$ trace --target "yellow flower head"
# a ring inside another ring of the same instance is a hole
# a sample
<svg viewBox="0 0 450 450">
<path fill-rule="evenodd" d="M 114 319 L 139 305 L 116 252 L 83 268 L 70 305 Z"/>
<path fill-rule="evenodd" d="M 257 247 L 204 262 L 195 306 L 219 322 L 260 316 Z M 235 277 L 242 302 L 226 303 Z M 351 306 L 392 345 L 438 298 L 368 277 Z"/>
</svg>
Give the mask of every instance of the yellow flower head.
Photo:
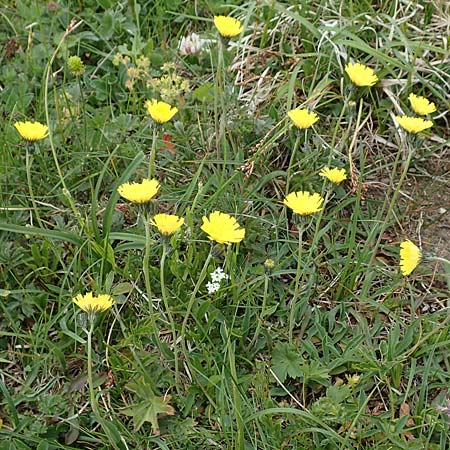
<svg viewBox="0 0 450 450">
<path fill-rule="evenodd" d="M 160 213 L 162 214 L 156 214 L 150 222 L 152 225 L 156 226 L 161 234 L 166 235 L 171 235 L 175 233 L 184 223 L 184 218 L 180 218 L 179 216 L 175 215 Z"/>
<path fill-rule="evenodd" d="M 339 184 L 346 179 L 347 179 L 347 177 L 345 169 L 334 168 L 332 169 L 325 167 L 319 172 L 319 175 L 326 178 L 333 183 L 338 184 Z"/>
<path fill-rule="evenodd" d="M 178 112 L 178 107 L 173 107 L 167 103 L 153 99 L 145 101 L 145 105 L 149 114 L 154 121 L 160 124 L 167 122 Z"/>
<path fill-rule="evenodd" d="M 411 274 L 413 270 L 417 267 L 420 262 L 422 258 L 422 253 L 418 247 L 414 243 L 409 240 L 405 240 L 400 245 L 400 267 L 401 273 L 405 276 Z"/>
<path fill-rule="evenodd" d="M 311 194 L 310 192 L 303 191 L 289 193 L 283 202 L 283 203 L 293 210 L 296 213 L 302 215 L 308 215 L 322 210 L 321 206 L 324 201 L 320 194 L 316 193 Z"/>
<path fill-rule="evenodd" d="M 71 300 L 84 311 L 88 313 L 101 312 L 106 310 L 110 308 L 114 303 L 114 299 L 109 295 L 105 294 L 101 294 L 96 297 L 91 291 L 85 295 L 79 294 Z"/>
<path fill-rule="evenodd" d="M 125 183 L 120 185 L 117 190 L 121 196 L 130 201 L 134 203 L 144 203 L 148 202 L 156 195 L 158 191 L 160 186 L 159 182 L 155 179 L 145 179 L 140 183 Z"/>
<path fill-rule="evenodd" d="M 411 93 L 408 97 L 412 108 L 416 114 L 421 115 L 425 115 L 430 114 L 436 111 L 436 107 L 435 104 L 424 97 L 420 96 L 416 96 L 415 94 Z"/>
<path fill-rule="evenodd" d="M 320 119 L 317 114 L 313 112 L 310 112 L 306 109 L 295 109 L 288 112 L 288 115 L 293 122 L 295 126 L 301 129 L 305 129 L 310 127 Z"/>
<path fill-rule="evenodd" d="M 411 133 L 418 133 L 424 130 L 433 126 L 433 121 L 423 119 L 419 117 L 399 116 L 395 116 L 396 120 L 402 128 Z"/>
<path fill-rule="evenodd" d="M 215 241 L 220 244 L 224 244 L 237 243 L 243 240 L 245 233 L 245 229 L 241 228 L 235 218 L 225 213 L 214 211 L 208 216 L 210 217 L 202 216 L 203 224 L 200 228 L 207 234 L 209 239 Z"/>
<path fill-rule="evenodd" d="M 28 141 L 37 141 L 45 138 L 48 134 L 48 127 L 38 122 L 33 122 L 27 121 L 25 122 L 15 122 L 14 126 L 17 130 L 21 136 L 23 138 Z"/>
<path fill-rule="evenodd" d="M 351 80 L 355 85 L 360 87 L 367 86 L 372 86 L 378 82 L 378 78 L 373 69 L 370 68 L 361 63 L 357 63 L 353 64 L 350 63 L 346 65 L 345 70 Z"/>
<path fill-rule="evenodd" d="M 240 21 L 232 17 L 220 15 L 221 16 L 214 16 L 214 23 L 219 32 L 221 36 L 229 38 L 236 36 L 242 32 L 243 28 Z"/>
</svg>

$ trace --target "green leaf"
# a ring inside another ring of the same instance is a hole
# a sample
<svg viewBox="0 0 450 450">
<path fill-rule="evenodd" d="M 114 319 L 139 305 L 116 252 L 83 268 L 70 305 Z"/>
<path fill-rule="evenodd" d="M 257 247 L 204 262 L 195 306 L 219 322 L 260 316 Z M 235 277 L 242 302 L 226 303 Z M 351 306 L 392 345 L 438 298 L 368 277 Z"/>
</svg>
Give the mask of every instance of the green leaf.
<svg viewBox="0 0 450 450">
<path fill-rule="evenodd" d="M 304 378 L 310 381 L 314 381 L 320 384 L 325 385 L 329 385 L 329 371 L 327 367 L 322 366 L 320 362 L 312 360 L 309 364 L 303 364 L 301 368 L 302 373 Z"/>
<path fill-rule="evenodd" d="M 193 95 L 195 99 L 201 102 L 207 102 L 212 101 L 213 97 L 213 84 L 211 83 L 206 83 L 202 85 L 193 90 Z"/>
<path fill-rule="evenodd" d="M 280 381 L 284 382 L 287 376 L 294 378 L 302 377 L 303 373 L 301 369 L 301 364 L 303 363 L 303 359 L 298 352 L 296 347 L 287 343 L 277 343 L 272 352 L 272 367 L 275 374 Z"/>
<path fill-rule="evenodd" d="M 121 410 L 123 414 L 132 417 L 135 432 L 139 430 L 145 422 L 149 422 L 152 427 L 153 434 L 159 434 L 158 414 L 173 415 L 175 411 L 173 407 L 168 404 L 170 400 L 170 396 L 160 397 L 154 395 L 150 386 L 144 382 L 143 376 L 139 380 L 131 382 L 127 386 L 128 389 L 135 393 L 139 401 Z"/>
</svg>

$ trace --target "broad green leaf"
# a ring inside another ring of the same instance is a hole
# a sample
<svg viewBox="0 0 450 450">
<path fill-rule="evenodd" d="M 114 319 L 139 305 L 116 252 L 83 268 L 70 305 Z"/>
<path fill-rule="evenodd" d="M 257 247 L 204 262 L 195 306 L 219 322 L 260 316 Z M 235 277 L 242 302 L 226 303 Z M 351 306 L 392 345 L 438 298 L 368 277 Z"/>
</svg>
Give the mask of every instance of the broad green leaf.
<svg viewBox="0 0 450 450">
<path fill-rule="evenodd" d="M 121 410 L 123 414 L 132 417 L 134 429 L 137 433 L 145 422 L 150 422 L 152 427 L 153 434 L 159 434 L 158 414 L 173 415 L 175 411 L 174 408 L 167 403 L 170 399 L 170 396 L 162 397 L 153 396 L 129 406 Z"/>
<path fill-rule="evenodd" d="M 288 376 L 292 378 L 297 378 L 302 376 L 301 364 L 303 363 L 303 359 L 295 346 L 287 343 L 277 343 L 272 352 L 272 369 L 280 381 L 284 382 Z"/>
</svg>

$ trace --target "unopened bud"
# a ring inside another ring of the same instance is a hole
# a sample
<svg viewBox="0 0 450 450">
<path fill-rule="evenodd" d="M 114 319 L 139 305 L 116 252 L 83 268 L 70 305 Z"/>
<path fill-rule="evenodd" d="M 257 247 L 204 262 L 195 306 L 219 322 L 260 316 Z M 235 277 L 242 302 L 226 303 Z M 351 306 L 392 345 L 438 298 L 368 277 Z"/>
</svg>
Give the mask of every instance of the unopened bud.
<svg viewBox="0 0 450 450">
<path fill-rule="evenodd" d="M 67 62 L 69 70 L 72 74 L 76 76 L 80 76 L 84 73 L 85 69 L 85 66 L 79 56 L 72 56 L 70 57 L 69 57 Z"/>
</svg>

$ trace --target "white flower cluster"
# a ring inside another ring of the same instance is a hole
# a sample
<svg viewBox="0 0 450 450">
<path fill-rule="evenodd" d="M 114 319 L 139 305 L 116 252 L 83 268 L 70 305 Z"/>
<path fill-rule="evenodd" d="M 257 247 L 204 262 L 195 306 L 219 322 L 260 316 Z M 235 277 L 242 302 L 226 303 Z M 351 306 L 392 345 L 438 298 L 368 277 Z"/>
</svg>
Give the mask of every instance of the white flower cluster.
<svg viewBox="0 0 450 450">
<path fill-rule="evenodd" d="M 226 274 L 221 267 L 218 267 L 214 272 L 210 273 L 211 281 L 205 284 L 209 294 L 211 294 L 217 292 L 220 288 L 220 282 L 223 280 L 228 280 L 230 276 Z"/>
</svg>

